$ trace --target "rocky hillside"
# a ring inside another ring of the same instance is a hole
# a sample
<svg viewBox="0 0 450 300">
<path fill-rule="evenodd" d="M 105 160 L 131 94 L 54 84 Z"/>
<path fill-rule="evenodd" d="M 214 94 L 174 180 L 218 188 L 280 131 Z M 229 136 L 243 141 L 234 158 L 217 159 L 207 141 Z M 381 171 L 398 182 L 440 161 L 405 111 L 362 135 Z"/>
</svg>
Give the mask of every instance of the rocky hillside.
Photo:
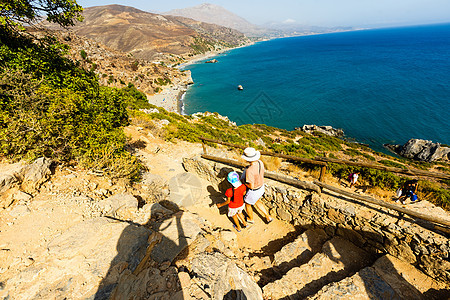
<svg viewBox="0 0 450 300">
<path fill-rule="evenodd" d="M 172 54 L 183 58 L 208 51 L 238 46 L 247 43 L 248 39 L 241 33 L 235 30 L 216 25 L 202 23 L 175 17 L 168 17 L 139 10 L 132 7 L 117 5 L 87 7 L 83 13 L 84 21 L 70 29 L 77 34 L 101 43 L 113 49 L 127 54 L 135 58 L 149 60 L 163 59 L 168 57 Z M 55 27 L 50 26 L 53 30 Z"/>
<path fill-rule="evenodd" d="M 159 92 L 167 86 L 171 84 L 178 85 L 186 85 L 192 83 L 192 79 L 189 71 L 181 71 L 168 65 L 169 64 L 178 64 L 178 59 L 173 55 L 169 55 L 165 63 L 154 63 L 138 59 L 124 53 L 108 47 L 97 41 L 78 35 L 72 31 L 57 31 L 50 32 L 62 43 L 69 45 L 69 56 L 80 64 L 84 69 L 93 71 L 97 74 L 101 85 L 121 88 L 131 83 L 140 91 L 149 96 Z M 43 32 L 33 32 L 33 34 L 41 35 Z"/>
</svg>

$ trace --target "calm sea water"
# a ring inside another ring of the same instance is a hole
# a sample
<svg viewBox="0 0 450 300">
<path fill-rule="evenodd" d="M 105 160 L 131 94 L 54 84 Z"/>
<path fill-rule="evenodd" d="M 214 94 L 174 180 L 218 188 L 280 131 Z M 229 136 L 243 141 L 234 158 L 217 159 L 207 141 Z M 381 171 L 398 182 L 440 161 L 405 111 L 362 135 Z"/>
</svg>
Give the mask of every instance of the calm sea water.
<svg viewBox="0 0 450 300">
<path fill-rule="evenodd" d="M 213 64 L 199 63 L 189 66 L 195 83 L 185 95 L 185 112 L 189 114 L 203 111 L 217 112 L 240 124 L 251 123 L 261 123 L 291 130 L 305 124 L 328 125 L 343 129 L 346 135 L 380 150 L 383 143 L 404 143 L 412 137 L 450 144 L 450 24 L 359 31 L 279 39 L 263 42 L 247 47 L 233 50 L 215 58 L 220 62 Z M 242 85 L 244 90 L 238 91 L 237 85 Z"/>
</svg>

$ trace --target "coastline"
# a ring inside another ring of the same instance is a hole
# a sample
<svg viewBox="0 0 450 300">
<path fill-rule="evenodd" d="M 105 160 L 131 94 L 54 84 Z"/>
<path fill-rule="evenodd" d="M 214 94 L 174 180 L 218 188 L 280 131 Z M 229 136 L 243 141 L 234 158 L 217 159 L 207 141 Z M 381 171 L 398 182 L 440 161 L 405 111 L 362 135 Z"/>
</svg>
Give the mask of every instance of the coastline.
<svg viewBox="0 0 450 300">
<path fill-rule="evenodd" d="M 188 80 L 178 83 L 176 83 L 168 87 L 164 87 L 160 93 L 153 95 L 147 95 L 148 101 L 149 103 L 165 109 L 170 112 L 175 112 L 180 114 L 184 114 L 184 108 L 183 99 L 185 94 L 188 89 L 189 85 L 194 84 L 190 75 Z M 198 62 L 204 60 L 215 57 L 219 55 L 228 51 L 245 47 L 255 44 L 253 42 L 245 45 L 233 48 L 228 48 L 218 51 L 212 51 L 194 56 L 188 61 L 177 66 L 174 68 L 180 69 L 180 70 L 190 65 Z"/>
</svg>

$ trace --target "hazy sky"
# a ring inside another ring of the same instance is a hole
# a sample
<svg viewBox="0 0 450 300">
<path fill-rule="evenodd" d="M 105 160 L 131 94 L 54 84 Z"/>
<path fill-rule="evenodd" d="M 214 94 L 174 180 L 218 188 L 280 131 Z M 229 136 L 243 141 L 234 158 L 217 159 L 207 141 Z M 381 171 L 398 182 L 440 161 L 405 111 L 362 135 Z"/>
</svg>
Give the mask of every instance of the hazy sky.
<svg viewBox="0 0 450 300">
<path fill-rule="evenodd" d="M 130 6 L 146 11 L 155 12 L 165 12 L 177 8 L 191 7 L 205 2 L 219 5 L 255 24 L 259 25 L 269 22 L 294 22 L 305 25 L 336 26 L 368 26 L 375 27 L 450 22 L 450 0 L 288 0 L 267 1 L 263 0 L 218 0 L 200 1 L 162 0 L 155 1 L 141 0 L 134 1 L 106 0 L 80 0 L 76 2 L 84 7 L 113 4 L 118 4 Z"/>
</svg>

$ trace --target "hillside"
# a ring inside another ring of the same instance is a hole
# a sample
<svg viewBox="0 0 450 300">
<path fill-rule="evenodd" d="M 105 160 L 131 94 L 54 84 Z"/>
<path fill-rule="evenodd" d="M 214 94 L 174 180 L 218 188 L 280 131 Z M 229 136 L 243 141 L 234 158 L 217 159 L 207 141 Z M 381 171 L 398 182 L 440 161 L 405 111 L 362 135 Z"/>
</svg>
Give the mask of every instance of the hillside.
<svg viewBox="0 0 450 300">
<path fill-rule="evenodd" d="M 78 35 L 86 37 L 101 43 L 115 50 L 131 55 L 135 58 L 149 60 L 155 60 L 166 59 L 171 55 L 186 57 L 212 50 L 238 46 L 247 43 L 248 39 L 241 33 L 235 30 L 212 24 L 205 24 L 181 18 L 164 16 L 139 10 L 132 7 L 117 5 L 86 7 L 83 13 L 84 21 L 70 29 Z M 53 24 L 50 28 L 57 29 Z"/>
</svg>

